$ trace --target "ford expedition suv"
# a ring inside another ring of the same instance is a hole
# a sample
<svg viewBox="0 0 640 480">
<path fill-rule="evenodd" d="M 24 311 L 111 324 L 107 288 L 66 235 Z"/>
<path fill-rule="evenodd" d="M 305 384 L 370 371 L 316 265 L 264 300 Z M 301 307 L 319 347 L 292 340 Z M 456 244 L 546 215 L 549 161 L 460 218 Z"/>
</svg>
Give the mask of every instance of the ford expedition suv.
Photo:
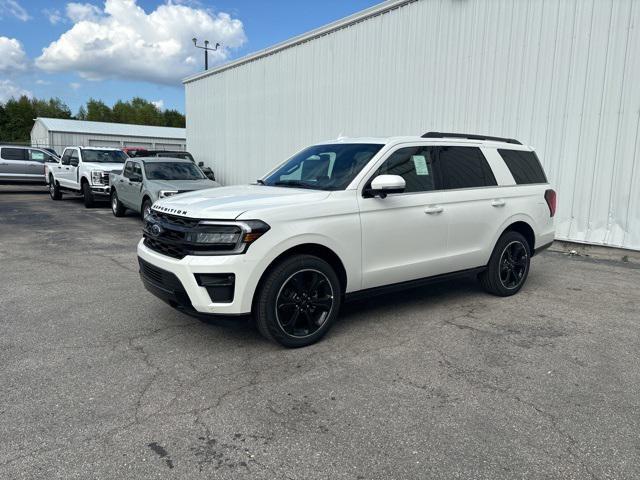
<svg viewBox="0 0 640 480">
<path fill-rule="evenodd" d="M 83 195 L 86 208 L 92 207 L 97 199 L 109 200 L 110 191 L 109 178 L 111 173 L 120 172 L 124 163 L 128 158 L 126 154 L 119 149 L 102 147 L 69 147 L 64 150 L 60 163 L 47 169 L 46 176 L 51 198 L 59 201 L 65 191 Z"/>
<path fill-rule="evenodd" d="M 253 184 L 204 190 L 159 200 L 145 220 L 138 252 L 141 277 L 147 289 L 174 307 L 191 314 L 240 315 L 252 313 L 261 334 L 288 347 L 304 346 L 319 340 L 335 321 L 343 301 L 354 294 L 386 290 L 459 274 L 474 274 L 487 292 L 504 297 L 517 293 L 525 284 L 533 255 L 553 243 L 556 199 L 534 150 L 513 139 L 431 132 L 419 137 L 369 138 L 342 139 L 305 148 Z"/>
</svg>

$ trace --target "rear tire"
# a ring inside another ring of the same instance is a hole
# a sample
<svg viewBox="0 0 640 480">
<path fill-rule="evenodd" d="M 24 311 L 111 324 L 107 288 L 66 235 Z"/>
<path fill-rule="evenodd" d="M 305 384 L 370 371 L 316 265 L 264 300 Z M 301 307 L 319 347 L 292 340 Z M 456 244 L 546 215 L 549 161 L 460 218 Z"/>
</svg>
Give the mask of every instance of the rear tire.
<svg viewBox="0 0 640 480">
<path fill-rule="evenodd" d="M 84 198 L 84 204 L 86 208 L 90 208 L 94 206 L 95 204 L 93 193 L 90 186 L 89 186 L 88 182 L 83 182 L 82 187 L 82 191 Z"/>
<path fill-rule="evenodd" d="M 60 190 L 59 183 L 54 179 L 52 175 L 50 175 L 49 180 L 49 189 L 50 197 L 54 200 L 61 200 L 62 198 L 62 194 Z"/>
<path fill-rule="evenodd" d="M 257 295 L 253 311 L 253 315 L 258 329 L 264 337 L 289 348 L 308 346 L 318 341 L 325 335 L 337 318 L 342 300 L 342 289 L 336 273 L 326 261 L 311 255 L 295 255 L 284 260 L 269 271 Z"/>
<path fill-rule="evenodd" d="M 503 234 L 497 242 L 486 269 L 479 277 L 482 287 L 489 293 L 499 296 L 510 296 L 520 291 L 526 281 L 530 267 L 531 249 L 525 237 L 516 231 L 508 231 Z"/>
<path fill-rule="evenodd" d="M 120 217 L 124 216 L 126 209 L 119 200 L 116 190 L 114 189 L 112 193 L 111 194 L 111 204 L 113 216 Z"/>
</svg>

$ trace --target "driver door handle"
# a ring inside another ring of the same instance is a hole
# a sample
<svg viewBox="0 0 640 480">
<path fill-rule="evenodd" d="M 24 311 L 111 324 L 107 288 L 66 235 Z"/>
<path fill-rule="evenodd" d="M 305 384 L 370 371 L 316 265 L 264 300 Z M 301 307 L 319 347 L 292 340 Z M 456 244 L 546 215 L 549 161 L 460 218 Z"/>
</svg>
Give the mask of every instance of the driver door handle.
<svg viewBox="0 0 640 480">
<path fill-rule="evenodd" d="M 494 199 L 491 204 L 494 207 L 501 207 L 505 206 L 506 202 L 502 199 Z"/>
<path fill-rule="evenodd" d="M 430 206 L 425 209 L 425 213 L 430 215 L 437 214 L 441 213 L 443 211 L 443 207 L 439 206 Z"/>
</svg>

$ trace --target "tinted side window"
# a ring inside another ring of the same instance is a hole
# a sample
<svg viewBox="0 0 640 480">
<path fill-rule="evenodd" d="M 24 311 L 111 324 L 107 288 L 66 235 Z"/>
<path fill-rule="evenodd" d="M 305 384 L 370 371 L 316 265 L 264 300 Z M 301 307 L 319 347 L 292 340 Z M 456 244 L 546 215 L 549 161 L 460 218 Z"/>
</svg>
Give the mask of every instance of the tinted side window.
<svg viewBox="0 0 640 480">
<path fill-rule="evenodd" d="M 491 169 L 480 149 L 476 147 L 443 146 L 438 148 L 439 153 L 437 164 L 440 172 L 441 184 L 441 189 L 454 189 L 493 186 L 498 185 Z"/>
<path fill-rule="evenodd" d="M 133 170 L 133 162 L 129 161 L 127 161 L 124 168 L 123 172 L 123 176 L 126 178 L 130 178 L 131 175 Z"/>
<path fill-rule="evenodd" d="M 502 149 L 498 149 L 498 152 L 502 157 L 513 176 L 516 183 L 522 184 L 547 183 L 547 179 L 535 152 Z"/>
<path fill-rule="evenodd" d="M 26 149 L 18 148 L 1 148 L 1 158 L 7 160 L 27 160 L 26 153 Z"/>
<path fill-rule="evenodd" d="M 142 172 L 140 164 L 136 163 L 134 163 L 133 166 L 133 172 L 134 176 L 141 179 L 142 177 Z"/>
<path fill-rule="evenodd" d="M 404 179 L 406 184 L 405 193 L 430 191 L 435 189 L 435 185 L 433 167 L 433 151 L 432 147 L 420 146 L 418 147 L 407 147 L 396 150 L 379 168 L 374 176 L 386 174 L 391 175 L 399 175 Z"/>
<path fill-rule="evenodd" d="M 61 164 L 65 165 L 69 165 L 69 161 L 71 156 L 71 150 L 65 150 L 61 160 Z"/>
</svg>

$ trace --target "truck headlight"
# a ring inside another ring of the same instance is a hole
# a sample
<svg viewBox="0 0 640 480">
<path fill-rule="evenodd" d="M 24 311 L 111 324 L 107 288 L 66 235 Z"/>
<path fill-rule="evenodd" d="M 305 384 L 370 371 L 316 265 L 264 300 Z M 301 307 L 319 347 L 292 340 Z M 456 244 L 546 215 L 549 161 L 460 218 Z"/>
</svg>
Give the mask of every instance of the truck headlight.
<svg viewBox="0 0 640 480">
<path fill-rule="evenodd" d="M 103 183 L 102 180 L 103 171 L 98 170 L 94 170 L 92 171 L 91 172 L 91 183 L 95 185 L 100 185 Z"/>
<path fill-rule="evenodd" d="M 166 198 L 174 195 L 178 193 L 178 191 L 176 190 L 163 190 L 159 191 L 159 198 Z"/>
<path fill-rule="evenodd" d="M 227 224 L 219 222 L 200 222 L 197 228 L 185 234 L 185 240 L 188 242 L 211 248 L 212 250 L 231 251 L 240 253 L 245 251 L 250 244 L 254 242 L 270 229 L 269 225 L 259 220 L 249 220 L 247 221 L 239 221 Z"/>
</svg>

